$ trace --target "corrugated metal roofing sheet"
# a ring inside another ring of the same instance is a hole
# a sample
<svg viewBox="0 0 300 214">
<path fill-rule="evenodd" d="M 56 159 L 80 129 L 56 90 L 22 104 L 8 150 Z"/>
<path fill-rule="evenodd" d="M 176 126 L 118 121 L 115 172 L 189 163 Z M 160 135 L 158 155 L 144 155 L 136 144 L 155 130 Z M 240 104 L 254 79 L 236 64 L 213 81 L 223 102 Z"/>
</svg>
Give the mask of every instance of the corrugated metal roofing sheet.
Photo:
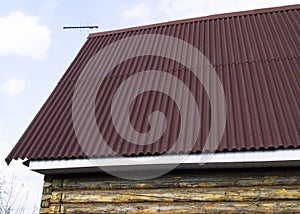
<svg viewBox="0 0 300 214">
<path fill-rule="evenodd" d="M 118 40 L 136 35 L 151 34 L 167 35 L 181 39 L 191 44 L 200 50 L 208 59 L 216 71 L 223 85 L 227 103 L 227 120 L 225 132 L 217 151 L 268 150 L 273 149 L 300 148 L 300 34 L 300 5 L 289 6 L 227 14 L 184 20 L 114 31 L 91 34 L 82 48 L 44 105 L 7 158 L 8 162 L 17 158 L 40 159 L 80 158 L 86 156 L 79 144 L 74 129 L 72 119 L 72 99 L 76 82 L 87 63 L 98 51 Z M 95 114 L 100 131 L 109 146 L 118 154 L 127 156 L 136 155 L 151 155 L 162 154 L 170 148 L 178 136 L 180 124 L 180 113 L 175 103 L 167 96 L 159 92 L 149 91 L 139 96 L 131 106 L 131 123 L 137 131 L 144 132 L 149 131 L 148 116 L 152 111 L 162 111 L 166 116 L 168 123 L 166 131 L 161 138 L 151 145 L 138 145 L 127 142 L 117 133 L 110 117 L 110 109 L 113 96 L 118 88 L 128 77 L 141 71 L 150 70 L 158 70 L 169 73 L 183 81 L 195 97 L 200 113 L 200 121 L 201 129 L 192 152 L 201 152 L 210 128 L 211 120 L 210 103 L 202 85 L 191 73 L 188 68 L 169 59 L 155 56 L 142 56 L 130 59 L 118 65 L 106 77 L 98 92 L 95 103 L 96 107 Z M 89 156 L 101 157 L 110 155 L 102 146 L 95 148 L 95 142 L 91 142 L 91 151 Z M 185 147 L 175 149 L 174 153 L 187 152 Z M 181 54 L 182 50 L 175 48 L 171 51 Z M 163 46 L 156 48 L 166 51 Z M 136 87 L 146 83 L 136 83 Z M 110 56 L 106 60 L 114 60 Z M 87 128 L 87 138 L 89 133 Z"/>
</svg>

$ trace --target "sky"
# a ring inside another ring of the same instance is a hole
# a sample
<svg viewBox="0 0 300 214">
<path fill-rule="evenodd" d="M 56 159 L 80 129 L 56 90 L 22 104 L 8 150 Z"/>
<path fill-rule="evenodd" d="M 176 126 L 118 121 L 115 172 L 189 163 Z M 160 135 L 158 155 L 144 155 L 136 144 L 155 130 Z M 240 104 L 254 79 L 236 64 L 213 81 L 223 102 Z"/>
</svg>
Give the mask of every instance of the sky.
<svg viewBox="0 0 300 214">
<path fill-rule="evenodd" d="M 247 0 L 212 0 L 208 1 L 198 0 L 130 0 L 123 1 L 112 0 L 108 1 L 96 0 L 83 1 L 75 0 L 41 0 L 37 1 L 31 0 L 0 0 L 0 175 L 8 180 L 15 176 L 15 186 L 21 188 L 21 192 L 18 196 L 16 204 L 23 204 L 27 193 L 30 200 L 26 202 L 26 212 L 31 212 L 35 205 L 39 206 L 42 189 L 43 175 L 30 171 L 27 167 L 22 165 L 22 160 L 14 161 L 7 167 L 4 161 L 5 158 L 21 136 L 48 97 L 86 40 L 88 33 L 111 30 L 179 19 L 204 16 L 213 14 L 246 10 L 293 4 L 299 4 L 300 0 Z M 82 26 L 85 25 L 98 25 L 100 29 L 92 30 L 62 30 L 63 26 Z"/>
</svg>

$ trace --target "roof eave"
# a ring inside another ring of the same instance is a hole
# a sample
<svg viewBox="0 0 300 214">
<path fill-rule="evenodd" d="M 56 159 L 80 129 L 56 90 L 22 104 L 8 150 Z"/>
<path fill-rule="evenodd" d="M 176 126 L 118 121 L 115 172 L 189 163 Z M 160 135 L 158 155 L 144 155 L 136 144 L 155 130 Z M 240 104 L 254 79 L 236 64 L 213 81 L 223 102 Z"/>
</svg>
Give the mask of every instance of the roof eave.
<svg viewBox="0 0 300 214">
<path fill-rule="evenodd" d="M 233 152 L 214 154 L 206 160 L 206 159 L 202 157 L 207 162 L 203 163 L 200 163 L 201 154 L 191 154 L 187 156 L 183 154 L 175 155 L 166 155 L 159 158 L 156 156 L 149 156 L 127 157 L 128 161 L 124 161 L 124 157 L 120 158 L 116 157 L 105 158 L 83 159 L 55 160 L 42 160 L 30 161 L 29 168 L 34 171 L 44 174 L 59 174 L 72 173 L 95 172 L 99 172 L 108 167 L 112 170 L 119 171 L 139 171 L 165 167 L 176 164 L 178 159 L 182 158 L 181 156 L 186 156 L 185 160 L 175 168 L 180 169 L 204 169 L 227 168 L 247 168 L 270 167 L 300 167 L 300 149 L 289 149 L 287 150 L 261 151 Z M 134 161 L 135 165 L 131 165 L 131 161 Z M 136 164 L 138 160 L 139 164 Z"/>
</svg>

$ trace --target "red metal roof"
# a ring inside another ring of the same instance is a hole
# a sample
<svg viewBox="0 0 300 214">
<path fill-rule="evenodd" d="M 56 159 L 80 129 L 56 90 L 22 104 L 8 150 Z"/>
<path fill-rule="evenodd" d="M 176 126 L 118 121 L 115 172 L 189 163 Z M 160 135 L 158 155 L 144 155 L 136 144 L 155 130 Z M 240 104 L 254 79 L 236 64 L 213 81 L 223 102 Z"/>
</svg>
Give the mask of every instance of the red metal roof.
<svg viewBox="0 0 300 214">
<path fill-rule="evenodd" d="M 192 44 L 204 54 L 213 66 L 222 83 L 227 102 L 227 119 L 225 131 L 217 150 L 219 152 L 300 148 L 300 12 L 300 5 L 289 6 L 226 14 L 176 21 L 127 29 L 91 34 L 82 48 L 44 105 L 6 159 L 7 163 L 13 159 L 26 158 L 30 160 L 43 159 L 80 158 L 86 157 L 86 153 L 81 149 L 76 136 L 72 120 L 72 101 L 75 85 L 82 71 L 90 59 L 100 50 L 116 41 L 136 35 L 153 34 L 172 36 Z M 149 131 L 148 118 L 150 113 L 157 110 L 165 114 L 168 122 L 166 132 L 155 143 L 143 146 L 130 143 L 120 137 L 114 128 L 110 115 L 110 109 L 113 95 L 121 84 L 130 76 L 140 71 L 151 70 L 158 70 L 171 74 L 185 83 L 195 97 L 200 113 L 200 124 L 201 128 L 192 152 L 201 152 L 210 128 L 211 120 L 210 104 L 203 86 L 195 78 L 187 68 L 178 63 L 166 58 L 154 56 L 143 56 L 129 59 L 115 67 L 106 77 L 98 92 L 95 102 L 96 107 L 95 114 L 99 130 L 110 147 L 118 154 L 127 156 L 138 155 L 152 155 L 163 154 L 171 147 L 178 136 L 180 124 L 180 113 L 174 102 L 167 96 L 159 92 L 149 91 L 139 96 L 131 106 L 131 124 L 137 131 L 144 132 Z M 89 156 L 100 157 L 112 155 L 103 147 L 97 146 L 91 139 Z M 174 153 L 188 152 L 185 147 L 175 148 Z M 175 47 L 172 51 L 180 54 L 183 51 Z M 157 49 L 165 51 L 163 45 Z M 89 138 L 89 131 L 87 126 L 86 134 Z M 163 42 L 148 45 L 164 44 Z M 114 58 L 107 56 L 108 61 Z M 180 89 L 174 93 L 182 93 Z M 137 88 L 142 83 L 136 83 Z"/>
</svg>

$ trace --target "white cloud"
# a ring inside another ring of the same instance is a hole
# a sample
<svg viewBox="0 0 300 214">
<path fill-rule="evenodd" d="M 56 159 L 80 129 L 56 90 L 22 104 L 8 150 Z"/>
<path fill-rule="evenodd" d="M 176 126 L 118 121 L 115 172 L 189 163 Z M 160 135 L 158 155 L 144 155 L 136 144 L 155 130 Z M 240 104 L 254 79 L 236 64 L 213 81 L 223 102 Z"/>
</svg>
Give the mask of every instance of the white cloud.
<svg viewBox="0 0 300 214">
<path fill-rule="evenodd" d="M 29 81 L 22 79 L 13 78 L 9 80 L 2 84 L 2 88 L 3 92 L 4 92 L 9 95 L 14 96 L 18 94 L 19 94 L 24 91 L 27 85 L 29 85 Z"/>
<path fill-rule="evenodd" d="M 146 1 L 139 1 L 129 9 L 123 11 L 123 17 L 124 21 L 135 20 L 138 25 L 142 21 L 149 23 L 149 21 L 154 23 L 157 22 L 187 18 L 198 17 L 215 14 L 222 13 L 232 12 L 255 9 L 262 8 L 279 6 L 284 5 L 295 4 L 299 3 L 299 0 L 288 0 L 284 1 L 278 0 L 264 0 L 266 1 L 254 0 L 249 1 L 231 0 L 224 1 L 216 0 L 205 1 L 203 0 L 155 0 L 151 1 L 144 0 Z"/>
<path fill-rule="evenodd" d="M 267 0 L 263 1 L 257 0 L 246 1 L 234 0 L 223 1 L 215 0 L 206 1 L 192 0 L 175 0 L 171 1 L 166 1 L 169 3 L 168 6 L 171 11 L 168 17 L 174 17 L 179 16 L 180 18 L 189 17 L 196 17 L 203 16 L 220 13 L 233 12 L 247 10 L 262 8 L 279 6 L 280 5 L 284 5 L 296 3 L 295 0 L 286 1 L 274 0 Z"/>
<path fill-rule="evenodd" d="M 151 17 L 151 9 L 149 5 L 145 3 L 139 3 L 127 9 L 122 12 L 122 16 L 124 20 L 130 20 L 149 19 L 147 18 Z"/>
<path fill-rule="evenodd" d="M 0 27 L 1 31 L 0 36 L 0 56 L 9 55 L 14 55 L 30 57 L 34 59 L 39 59 L 44 57 L 46 52 L 50 45 L 51 41 L 51 31 L 45 26 L 39 24 L 39 17 L 33 16 L 26 16 L 20 12 L 11 12 L 8 16 L 0 17 Z"/>
</svg>

